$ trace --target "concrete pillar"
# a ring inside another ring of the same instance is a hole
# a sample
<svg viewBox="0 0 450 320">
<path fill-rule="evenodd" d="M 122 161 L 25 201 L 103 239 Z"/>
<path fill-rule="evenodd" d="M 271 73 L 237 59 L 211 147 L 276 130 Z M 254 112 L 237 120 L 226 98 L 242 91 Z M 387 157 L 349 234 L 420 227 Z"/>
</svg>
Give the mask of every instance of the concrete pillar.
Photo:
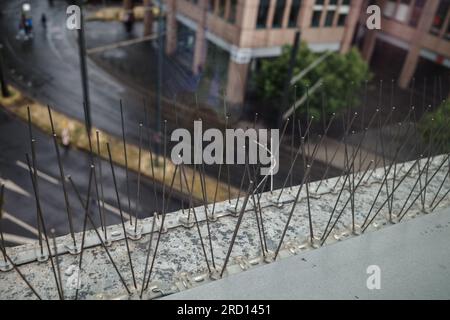
<svg viewBox="0 0 450 320">
<path fill-rule="evenodd" d="M 202 69 L 204 65 L 206 57 L 206 35 L 205 28 L 206 30 L 207 7 L 207 0 L 199 0 L 199 5 L 202 9 L 202 15 L 201 19 L 198 24 L 196 32 L 195 46 L 194 51 L 194 56 L 193 61 L 192 70 L 194 74 L 198 74 Z"/>
<path fill-rule="evenodd" d="M 228 69 L 227 82 L 226 95 L 226 99 L 230 106 L 240 106 L 243 104 L 246 90 L 246 85 L 249 67 L 249 63 L 238 63 L 230 58 Z"/>
<path fill-rule="evenodd" d="M 167 7 L 166 18 L 166 49 L 165 47 L 166 54 L 171 55 L 176 52 L 177 42 L 177 32 L 176 9 L 176 0 L 167 0 L 166 3 Z"/>
<path fill-rule="evenodd" d="M 414 75 L 419 58 L 420 48 L 419 46 L 415 46 L 409 50 L 406 58 L 403 65 L 401 73 L 399 77 L 398 82 L 399 87 L 404 88 L 404 89 L 408 88 L 409 83 L 413 76 Z"/>
<path fill-rule="evenodd" d="M 301 4 L 301 7 L 299 16 L 300 26 L 301 30 L 304 30 L 310 28 L 313 11 L 315 0 L 303 0 Z"/>
<path fill-rule="evenodd" d="M 407 89 L 411 80 L 414 75 L 417 65 L 421 48 L 421 43 L 424 37 L 429 31 L 434 19 L 437 10 L 439 5 L 439 1 L 430 1 L 424 9 L 419 21 L 418 27 L 416 30 L 414 38 L 415 40 L 411 45 L 401 71 L 398 81 L 398 85 L 402 88 Z"/>
<path fill-rule="evenodd" d="M 353 0 L 351 3 L 351 8 L 346 20 L 344 36 L 341 42 L 340 53 L 344 53 L 348 52 L 351 46 L 355 31 L 359 18 L 361 14 L 363 1 L 358 0 L 358 1 Z"/>
<path fill-rule="evenodd" d="M 143 4 L 144 8 L 144 26 L 143 35 L 144 37 L 150 35 L 154 33 L 153 26 L 154 19 L 153 10 L 153 4 L 152 0 L 144 0 Z"/>
<path fill-rule="evenodd" d="M 285 10 L 284 8 L 283 19 L 282 26 L 283 28 L 287 28 L 288 26 L 289 16 L 292 9 L 292 0 L 287 0 L 285 4 Z"/>
<path fill-rule="evenodd" d="M 238 0 L 238 3 L 236 17 L 236 24 L 239 28 L 244 30 L 247 29 L 255 29 L 257 19 L 259 0 L 252 1 L 244 0 Z"/>
<path fill-rule="evenodd" d="M 271 28 L 273 23 L 274 14 L 275 12 L 276 0 L 270 0 L 268 15 L 266 23 L 266 27 L 269 28 Z"/>
<path fill-rule="evenodd" d="M 373 54 L 373 52 L 375 47 L 377 35 L 377 31 L 375 30 L 369 30 L 371 31 L 367 31 L 365 35 L 364 40 L 362 51 L 362 55 L 365 61 L 369 63 Z"/>
</svg>

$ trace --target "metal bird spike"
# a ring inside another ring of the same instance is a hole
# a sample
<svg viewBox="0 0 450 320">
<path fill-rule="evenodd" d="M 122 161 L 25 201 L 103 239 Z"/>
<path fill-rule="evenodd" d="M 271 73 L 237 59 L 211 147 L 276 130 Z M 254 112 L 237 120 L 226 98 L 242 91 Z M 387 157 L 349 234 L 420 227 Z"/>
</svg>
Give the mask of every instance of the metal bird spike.
<svg viewBox="0 0 450 320">
<path fill-rule="evenodd" d="M 123 148 L 125 165 L 126 181 L 127 205 L 128 203 L 128 212 L 131 212 L 131 203 L 130 196 L 129 179 L 128 164 L 127 149 L 126 144 L 125 129 L 123 111 L 122 100 L 120 100 L 120 110 L 121 122 L 122 136 Z M 132 219 L 130 219 L 130 225 L 134 224 L 133 223 Z"/>
<path fill-rule="evenodd" d="M 255 218 L 257 225 L 258 234 L 260 242 L 260 246 L 261 252 L 264 258 L 266 257 L 267 247 L 267 243 L 264 230 L 263 225 L 262 215 L 259 215 L 261 210 L 260 205 L 259 207 L 255 198 L 255 194 L 256 190 L 253 190 L 251 196 L 253 204 L 253 210 L 255 214 Z M 249 174 L 249 179 L 250 179 L 249 183 L 253 182 L 250 178 L 250 172 Z M 249 170 L 249 167 L 247 167 L 247 170 Z M 259 167 L 256 169 L 259 170 Z"/>
<path fill-rule="evenodd" d="M 61 300 L 65 300 L 64 296 L 63 283 L 61 272 L 61 270 L 59 260 L 59 255 L 57 246 L 56 241 L 55 229 L 52 228 L 50 231 L 53 245 L 53 254 L 55 258 L 57 274 L 59 280 L 59 284 L 61 295 Z"/>
<path fill-rule="evenodd" d="M 152 177 L 153 192 L 156 210 L 162 211 L 162 208 L 159 207 L 159 204 L 157 195 L 155 177 L 154 162 L 154 157 L 152 149 L 152 144 L 150 124 L 150 112 L 147 107 L 145 100 L 144 103 L 144 121 L 146 125 L 146 130 L 148 143 L 148 147 L 150 158 L 150 162 Z M 156 157 L 158 157 L 157 154 Z"/>
<path fill-rule="evenodd" d="M 6 248 L 4 241 L 2 226 L 3 213 L 4 195 L 4 191 L 5 187 L 3 183 L 0 188 L 0 243 L 0 249 L 4 258 L 5 264 L 10 263 L 12 267 L 19 275 L 26 284 L 37 298 L 41 301 L 41 298 L 29 281 L 25 278 L 21 271 L 17 268 L 17 266 L 7 253 Z"/>
<path fill-rule="evenodd" d="M 4 195 L 4 191 L 5 187 L 4 184 L 2 184 L 0 190 L 0 235 L 1 239 L 0 237 L 1 244 L 0 242 L 2 248 L 6 248 L 5 247 L 3 232 L 2 224 L 3 218 L 3 213 Z M 2 251 L 5 263 L 9 263 L 8 262 L 6 255 L 5 256 L 6 249 L 2 250 Z"/>
<path fill-rule="evenodd" d="M 158 233 L 157 242 L 156 242 L 153 256 L 151 266 L 150 264 L 149 274 L 146 283 L 145 288 L 142 290 L 141 288 L 141 296 L 143 291 L 147 289 L 150 282 L 151 277 L 155 261 L 156 261 L 156 257 L 158 250 L 161 238 L 161 236 L 164 230 L 164 226 L 166 215 L 166 211 L 163 209 L 160 226 Z M 177 169 L 178 169 L 178 165 L 176 165 L 172 179 L 171 186 L 174 186 L 173 185 L 174 180 L 175 181 Z M 150 251 L 151 247 L 151 239 L 150 241 L 148 251 Z M 154 220 L 156 216 L 155 217 L 156 212 L 153 217 Z M 171 188 L 172 191 L 172 187 Z"/>
<path fill-rule="evenodd" d="M 85 211 L 85 215 L 83 223 L 82 238 L 81 245 L 81 249 L 78 266 L 78 276 L 77 283 L 76 287 L 75 300 L 78 300 L 79 288 L 82 270 L 82 264 L 85 245 L 85 240 L 87 224 L 87 216 L 89 213 L 89 208 L 90 204 L 92 180 L 94 168 L 94 166 L 90 164 L 90 169 L 88 186 L 87 197 L 85 204 L 84 205 L 80 194 L 79 194 L 77 189 L 75 187 L 74 189 L 81 204 Z M 68 178 L 72 186 L 74 186 L 74 182 L 70 176 Z"/>
<path fill-rule="evenodd" d="M 4 241 L 2 223 L 3 215 L 4 195 L 4 191 L 5 187 L 3 183 L 0 188 L 0 234 L 1 238 L 0 249 L 4 258 L 5 263 L 10 263 L 13 268 L 30 289 L 36 297 L 40 300 L 42 300 L 40 296 L 35 289 L 18 268 L 17 266 L 7 253 L 6 248 Z"/>
<path fill-rule="evenodd" d="M 234 244 L 240 227 L 247 204 L 249 198 L 251 193 L 253 192 L 252 190 L 254 183 L 255 182 L 251 181 L 248 187 L 246 195 L 242 205 L 240 211 L 236 225 L 230 243 L 220 274 L 220 277 L 222 277 L 228 263 Z M 248 165 L 247 162 L 246 165 Z"/>
<path fill-rule="evenodd" d="M 141 163 L 142 143 L 142 133 L 143 125 L 141 122 L 139 125 L 139 137 L 138 158 L 138 168 L 137 189 L 136 199 L 135 210 L 135 221 L 134 232 L 136 236 L 138 233 L 137 224 L 138 226 L 138 217 L 141 203 Z"/>
<path fill-rule="evenodd" d="M 102 247 L 105 251 L 118 276 L 120 280 L 128 294 L 132 294 L 128 287 L 125 280 L 119 270 L 117 266 L 108 249 L 107 245 L 103 239 L 94 222 L 90 215 L 88 210 L 85 210 L 85 219 L 87 219 L 92 226 L 95 233 L 100 242 Z M 81 198 L 80 191 L 79 193 L 78 189 L 72 179 L 70 179 L 71 184 L 76 194 L 78 199 L 83 207 L 86 205 Z"/>
<path fill-rule="evenodd" d="M 107 148 L 109 159 L 112 174 L 115 192 L 119 211 L 121 220 L 122 230 L 124 234 L 124 238 L 129 262 L 134 286 L 137 290 L 137 286 L 135 276 L 134 269 L 131 256 L 131 253 L 128 240 L 125 224 L 125 221 L 123 215 L 120 198 L 118 190 L 117 184 L 114 167 L 109 143 L 107 143 Z"/>
<path fill-rule="evenodd" d="M 277 200 L 279 202 L 283 193 L 289 178 L 292 173 L 297 159 L 299 155 L 302 151 L 302 146 L 301 144 L 298 148 L 294 158 L 290 166 L 290 168 L 285 179 L 282 187 L 278 195 Z M 312 121 L 309 121 L 305 134 L 302 136 L 300 123 L 299 126 L 300 136 L 303 140 L 307 135 L 307 132 L 308 134 L 310 127 L 310 123 L 311 125 Z"/>
<path fill-rule="evenodd" d="M 95 164 L 95 160 L 92 142 L 91 133 L 92 128 L 91 127 L 88 116 L 88 112 L 86 103 L 83 103 L 85 115 L 85 127 L 86 133 L 88 140 L 89 150 L 90 160 L 94 170 L 94 183 L 97 201 L 97 205 L 99 216 L 101 227 L 103 231 L 105 228 L 104 219 L 104 215 L 102 212 L 102 206 L 100 202 L 100 193 L 98 188 L 97 175 Z"/>
<path fill-rule="evenodd" d="M 202 248 L 203 253 L 205 258 L 205 262 L 210 273 L 212 272 L 209 262 L 208 257 L 204 243 L 202 234 L 200 228 L 197 216 L 194 205 L 192 202 L 192 196 L 190 199 L 190 207 L 192 207 L 193 214 L 197 230 Z M 184 179 L 188 188 L 189 188 L 187 184 L 187 179 L 183 163 L 181 165 L 181 170 L 183 174 Z M 211 255 L 213 261 L 214 259 L 214 254 L 211 245 Z M 205 211 L 205 216 L 207 223 L 209 223 L 207 217 Z M 191 195 L 193 191 L 188 189 L 188 191 Z M 196 166 L 194 164 L 194 174 L 195 172 L 195 168 Z M 210 239 L 211 241 L 211 237 L 210 233 L 209 233 Z M 193 187 L 194 183 L 193 185 L 192 183 L 192 189 Z M 210 232 L 209 228 L 208 232 Z M 210 242 L 211 244 L 212 246 L 212 242 Z"/>
<path fill-rule="evenodd" d="M 281 238 L 274 255 L 274 259 L 276 259 L 281 248 L 285 236 L 291 220 L 296 206 L 299 201 L 301 191 L 305 182 L 308 178 L 311 171 L 311 166 L 307 165 L 307 169 L 305 173 L 300 186 L 299 187 L 292 206 L 287 220 L 284 228 L 282 234 Z"/>
<path fill-rule="evenodd" d="M 371 209 L 367 215 L 364 222 L 362 226 L 363 227 L 362 231 L 365 232 L 366 230 L 374 220 L 389 199 L 389 196 L 381 205 L 374 215 L 370 221 L 368 220 L 370 216 L 371 212 L 376 201 L 376 198 L 372 205 Z M 394 189 L 394 191 L 399 188 L 399 187 L 406 178 L 421 159 L 417 158 L 408 170 L 400 180 Z M 443 129 L 445 130 L 450 124 L 450 123 L 444 123 L 442 127 L 439 128 L 439 130 Z M 439 168 L 440 169 L 443 165 L 446 162 L 442 162 Z M 428 145 L 425 151 L 427 151 L 430 146 L 431 145 Z M 400 148 L 397 148 L 397 153 Z M 385 176 L 384 179 L 387 179 L 387 176 Z M 438 172 L 436 171 L 435 175 Z M 421 194 L 420 192 L 419 195 Z"/>
<path fill-rule="evenodd" d="M 7 260 L 11 264 L 13 268 L 28 287 L 37 298 L 38 300 L 42 300 L 41 296 L 39 295 L 35 289 L 22 273 L 14 262 L 7 253 L 6 250 L 6 248 L 0 247 L 0 249 Z"/>
<path fill-rule="evenodd" d="M 51 268 L 53 273 L 56 286 L 60 300 L 62 297 L 60 290 L 58 278 L 56 273 L 56 269 L 54 263 L 51 253 L 49 238 L 47 233 L 44 219 L 41 208 L 40 201 L 37 191 L 38 187 L 37 186 L 38 184 L 33 172 L 37 169 L 35 168 L 32 169 L 30 160 L 28 154 L 26 154 L 26 159 L 32 184 L 34 194 L 38 213 L 39 217 L 42 227 L 42 229 L 45 239 L 46 246 L 49 254 L 49 259 L 51 264 Z"/>
<path fill-rule="evenodd" d="M 399 187 L 404 180 L 406 178 L 416 165 L 419 167 L 419 172 L 420 170 L 420 163 L 419 159 L 417 159 L 404 176 L 404 177 L 400 179 L 397 185 L 392 191 L 393 193 Z M 369 217 L 372 211 L 380 193 L 382 185 L 381 184 L 380 190 L 379 190 L 366 217 L 365 221 L 363 225 L 366 224 Z M 407 136 L 407 138 L 403 144 L 397 148 L 396 154 L 393 161 L 394 163 L 397 159 L 397 157 L 400 150 L 405 146 L 407 141 L 414 135 L 412 134 Z M 449 125 L 445 123 L 437 129 L 439 130 L 434 133 L 438 134 L 441 130 L 445 130 L 448 126 Z M 381 210 L 386 202 L 384 202 L 382 206 L 377 210 L 376 216 Z M 431 146 L 430 143 L 426 148 L 423 153 L 426 153 Z M 417 146 L 417 143 L 413 148 L 414 150 Z M 386 180 L 387 178 L 387 174 L 384 178 Z M 388 196 L 387 201 L 391 198 Z M 417 179 L 420 181 L 421 183 L 421 179 Z M 367 225 L 366 229 L 369 226 Z M 373 221 L 374 217 L 373 219 L 370 221 Z"/>
<path fill-rule="evenodd" d="M 28 127 L 30 143 L 33 167 L 37 169 L 37 165 L 35 146 L 35 140 L 33 136 L 32 128 L 31 115 L 30 107 L 28 105 L 27 107 Z M 38 235 L 38 240 L 40 248 L 40 254 L 44 256 L 44 252 L 42 240 L 42 232 L 41 230 L 42 228 L 37 210 L 37 207 L 36 209 L 36 216 Z M 37 170 L 34 170 L 34 175 L 35 181 L 37 178 Z"/>
<path fill-rule="evenodd" d="M 107 224 L 105 210 L 105 201 L 103 183 L 102 161 L 101 157 L 100 136 L 99 132 L 100 131 L 96 130 L 96 140 L 97 146 L 98 162 L 97 160 L 99 171 L 99 177 L 100 185 L 101 201 L 102 211 L 104 230 L 104 238 L 107 243 L 108 241 Z"/>
<path fill-rule="evenodd" d="M 78 251 L 74 233 L 73 223 L 73 219 L 70 204 L 68 195 L 65 182 L 65 177 L 63 165 L 61 159 L 58 143 L 53 120 L 50 106 L 48 104 L 48 112 L 51 125 L 52 135 L 58 164 L 60 176 L 60 181 L 62 186 L 67 215 L 69 226 L 70 232 L 72 239 L 73 243 L 73 247 L 72 249 L 74 253 Z"/>
<path fill-rule="evenodd" d="M 155 213 L 154 211 L 153 216 L 151 230 L 149 236 L 150 237 L 148 245 L 146 257 L 146 261 L 144 269 L 141 291 L 140 292 L 140 297 L 142 300 L 143 293 L 145 289 L 146 279 L 147 272 L 148 268 L 149 260 L 151 251 L 153 236 L 156 218 L 155 215 L 157 215 L 156 211 Z"/>
<path fill-rule="evenodd" d="M 166 179 L 166 175 L 167 157 L 166 159 L 167 151 L 167 142 L 166 138 L 167 134 L 167 120 L 164 120 L 163 139 L 163 185 L 162 204 L 162 208 L 163 212 L 165 211 L 165 207 L 166 201 L 165 196 L 166 198 L 166 185 L 165 181 Z"/>
</svg>

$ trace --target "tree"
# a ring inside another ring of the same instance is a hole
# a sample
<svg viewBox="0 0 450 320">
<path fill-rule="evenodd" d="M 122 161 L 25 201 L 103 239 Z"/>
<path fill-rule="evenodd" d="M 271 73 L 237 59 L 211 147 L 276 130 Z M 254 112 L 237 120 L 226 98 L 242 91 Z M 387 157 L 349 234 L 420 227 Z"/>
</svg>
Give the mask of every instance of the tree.
<svg viewBox="0 0 450 320">
<path fill-rule="evenodd" d="M 446 152 L 450 151 L 450 130 L 448 130 L 447 126 L 450 122 L 450 101 L 444 101 L 435 111 L 426 114 L 421 120 L 418 125 L 418 128 L 426 144 L 431 143 L 433 144 L 433 149 L 439 152 Z"/>
<path fill-rule="evenodd" d="M 368 64 L 365 62 L 356 48 L 352 48 L 347 54 L 332 53 L 321 63 L 310 71 L 292 87 L 291 85 L 289 96 L 289 107 L 293 105 L 294 101 L 306 93 L 307 88 L 313 87 L 318 81 L 322 84 L 320 88 L 309 95 L 309 114 L 317 119 L 322 118 L 322 107 L 327 118 L 332 114 L 348 106 L 354 106 L 358 101 L 357 94 L 366 80 L 371 77 Z M 287 77 L 291 46 L 285 46 L 281 56 L 274 59 L 263 60 L 260 70 L 255 79 L 257 95 L 266 101 L 276 105 L 279 111 L 283 112 L 289 108 L 278 104 L 282 99 L 283 89 Z M 306 44 L 302 43 L 298 51 L 293 74 L 296 75 L 316 61 L 323 53 L 318 54 L 311 51 Z M 308 103 L 305 103 L 295 110 L 298 115 L 305 115 Z"/>
</svg>

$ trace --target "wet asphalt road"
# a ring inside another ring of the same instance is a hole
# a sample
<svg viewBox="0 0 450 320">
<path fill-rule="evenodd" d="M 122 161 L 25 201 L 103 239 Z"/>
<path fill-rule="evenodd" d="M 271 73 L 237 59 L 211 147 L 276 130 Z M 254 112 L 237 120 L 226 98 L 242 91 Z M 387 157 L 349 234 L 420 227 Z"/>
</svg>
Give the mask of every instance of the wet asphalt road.
<svg viewBox="0 0 450 320">
<path fill-rule="evenodd" d="M 25 154 L 30 152 L 30 148 L 27 125 L 0 109 L 0 178 L 10 186 L 14 187 L 6 187 L 4 211 L 16 218 L 35 228 L 36 224 L 36 205 L 29 173 L 27 169 Z M 36 140 L 37 162 L 39 173 L 38 182 L 42 207 L 48 229 L 55 228 L 57 236 L 69 233 L 67 214 L 53 141 L 46 135 L 34 129 L 34 135 Z M 62 161 L 66 175 L 71 176 L 84 197 L 87 193 L 89 176 L 89 157 L 87 153 L 74 149 L 70 149 L 66 152 L 61 148 Z M 102 178 L 104 190 L 106 208 L 105 212 L 107 224 L 114 224 L 121 223 L 110 166 L 108 162 L 102 161 L 103 174 Z M 115 167 L 115 172 L 118 183 L 119 194 L 123 211 L 134 215 L 137 183 L 137 174 L 131 172 L 129 181 L 131 198 L 131 211 L 128 207 L 125 170 L 120 167 Z M 157 210 L 154 198 L 153 183 L 147 179 L 143 179 L 141 200 L 142 208 L 139 212 L 139 217 L 147 217 Z M 74 231 L 81 231 L 84 213 L 72 188 L 68 184 L 69 200 L 73 215 Z M 6 233 L 35 239 L 36 235 L 8 219 L 3 219 L 3 231 Z M 98 206 L 94 202 L 90 210 L 98 227 L 99 225 Z M 169 205 L 169 210 L 175 210 L 182 204 L 173 198 Z M 157 197 L 161 198 L 161 194 L 158 190 Z M 94 195 L 96 189 L 92 189 Z"/>
<path fill-rule="evenodd" d="M 1 35 L 0 40 L 4 46 L 3 54 L 7 70 L 7 77 L 30 96 L 45 104 L 49 104 L 55 109 L 80 120 L 84 120 L 82 101 L 82 92 L 77 41 L 77 32 L 69 30 L 65 27 L 67 1 L 54 1 L 54 6 L 50 8 L 47 1 L 37 0 L 29 1 L 32 8 L 31 14 L 34 22 L 34 39 L 26 41 L 17 39 L 21 1 L 1 1 L 0 6 L 2 13 L 0 20 Z M 143 106 L 144 92 L 121 83 L 88 59 L 88 69 L 92 123 L 97 127 L 117 136 L 121 135 L 119 100 L 123 100 L 125 124 L 128 140 L 138 142 L 138 123 L 144 119 Z M 47 28 L 43 28 L 39 21 L 42 13 L 47 15 Z"/>
</svg>

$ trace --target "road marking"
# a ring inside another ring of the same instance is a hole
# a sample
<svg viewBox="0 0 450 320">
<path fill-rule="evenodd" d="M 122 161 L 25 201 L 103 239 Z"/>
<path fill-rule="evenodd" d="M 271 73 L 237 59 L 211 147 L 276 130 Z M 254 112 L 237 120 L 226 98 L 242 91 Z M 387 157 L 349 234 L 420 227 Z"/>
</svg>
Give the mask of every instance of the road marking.
<svg viewBox="0 0 450 320">
<path fill-rule="evenodd" d="M 119 209 L 105 202 L 100 201 L 101 206 L 103 204 L 104 204 L 104 208 L 113 213 L 119 216 L 120 218 L 120 213 Z M 129 214 L 122 210 L 122 213 L 125 219 L 130 220 L 131 218 L 131 216 Z"/>
<path fill-rule="evenodd" d="M 50 32 L 46 34 L 46 37 L 48 41 L 49 46 L 51 50 L 56 56 L 60 61 L 65 61 L 56 48 L 55 43 L 54 45 L 53 39 L 60 40 L 63 38 L 61 34 L 61 30 L 60 28 L 56 28 L 52 26 L 49 30 Z M 59 39 L 57 38 L 59 35 Z"/>
<path fill-rule="evenodd" d="M 3 210 L 3 215 L 4 219 L 10 220 L 13 223 L 32 233 L 37 236 L 39 236 L 38 230 L 34 227 L 23 221 L 13 216 L 7 212 Z"/>
<path fill-rule="evenodd" d="M 27 197 L 31 197 L 31 195 L 25 190 L 12 181 L 10 180 L 2 179 L 0 176 L 0 184 L 4 184 L 6 189 L 10 189 L 9 190 L 20 194 Z"/>
<path fill-rule="evenodd" d="M 26 237 L 16 235 L 7 233 L 3 233 L 5 241 L 13 243 L 22 245 L 23 244 L 34 244 L 37 240 Z"/>
<path fill-rule="evenodd" d="M 60 181 L 44 173 L 39 170 L 37 170 L 37 175 L 41 178 L 55 185 L 58 185 Z M 17 160 L 16 163 L 16 165 L 28 171 L 28 165 L 19 160 Z M 35 171 L 32 168 L 33 172 Z"/>
</svg>

